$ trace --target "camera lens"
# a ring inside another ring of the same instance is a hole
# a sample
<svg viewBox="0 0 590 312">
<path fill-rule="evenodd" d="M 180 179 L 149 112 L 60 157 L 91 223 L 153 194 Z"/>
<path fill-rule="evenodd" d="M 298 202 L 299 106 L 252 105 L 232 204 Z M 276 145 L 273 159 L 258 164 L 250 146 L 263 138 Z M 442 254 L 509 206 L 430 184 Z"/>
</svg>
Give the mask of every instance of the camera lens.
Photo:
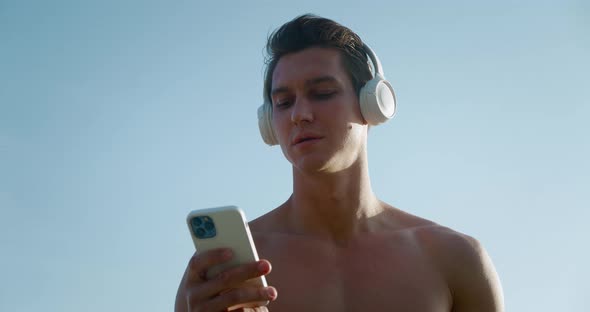
<svg viewBox="0 0 590 312">
<path fill-rule="evenodd" d="M 202 222 L 201 217 L 196 217 L 192 219 L 192 224 L 197 227 L 201 226 Z"/>
<path fill-rule="evenodd" d="M 204 225 L 205 229 L 208 231 L 210 231 L 214 229 L 214 226 L 212 222 L 206 222 Z"/>
<path fill-rule="evenodd" d="M 206 231 L 201 228 L 198 228 L 196 231 L 197 237 L 202 238 L 206 235 Z"/>
</svg>

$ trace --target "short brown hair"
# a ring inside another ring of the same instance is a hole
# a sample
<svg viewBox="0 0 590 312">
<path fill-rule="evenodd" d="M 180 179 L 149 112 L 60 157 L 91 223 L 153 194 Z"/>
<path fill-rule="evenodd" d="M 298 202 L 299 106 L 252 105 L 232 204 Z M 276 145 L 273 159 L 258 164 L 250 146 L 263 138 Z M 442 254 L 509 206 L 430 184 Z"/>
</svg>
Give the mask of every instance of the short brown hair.
<svg viewBox="0 0 590 312">
<path fill-rule="evenodd" d="M 362 87 L 372 78 L 367 56 L 364 50 L 362 41 L 358 35 L 348 28 L 332 20 L 311 14 L 304 14 L 286 23 L 269 35 L 266 47 L 267 53 L 266 68 L 264 85 L 265 99 L 270 103 L 270 96 L 273 72 L 278 62 L 282 56 L 312 47 L 321 47 L 334 48 L 340 51 L 344 68 L 347 73 L 358 96 Z"/>
</svg>

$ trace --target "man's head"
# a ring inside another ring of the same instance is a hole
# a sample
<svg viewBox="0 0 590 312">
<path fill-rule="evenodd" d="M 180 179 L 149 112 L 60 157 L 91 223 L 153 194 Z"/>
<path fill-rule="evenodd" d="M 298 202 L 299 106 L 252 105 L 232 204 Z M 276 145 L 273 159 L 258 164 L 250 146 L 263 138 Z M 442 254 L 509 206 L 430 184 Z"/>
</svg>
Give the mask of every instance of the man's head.
<svg viewBox="0 0 590 312">
<path fill-rule="evenodd" d="M 288 160 L 297 168 L 315 168 L 322 171 L 340 171 L 366 158 L 366 137 L 368 126 L 381 123 L 393 116 L 395 102 L 393 90 L 388 82 L 383 78 L 380 64 L 374 53 L 349 29 L 331 20 L 310 15 L 303 15 L 283 25 L 270 36 L 267 45 L 269 57 L 264 90 L 265 103 L 258 109 L 259 125 L 263 140 L 270 145 L 279 144 Z M 377 77 L 373 78 L 367 56 L 371 58 Z"/>
<path fill-rule="evenodd" d="M 358 97 L 360 89 L 364 86 L 367 81 L 371 80 L 372 76 L 368 63 L 368 59 L 363 49 L 363 43 L 359 36 L 348 28 L 328 19 L 309 14 L 298 17 L 287 23 L 272 33 L 267 42 L 267 49 L 268 57 L 264 85 L 265 95 L 265 100 L 270 103 L 270 93 L 272 86 L 272 75 L 280 58 L 288 54 L 301 51 L 308 48 L 315 47 L 333 48 L 339 50 L 341 55 L 342 65 L 347 72 Z"/>
<path fill-rule="evenodd" d="M 270 145 L 274 145 L 278 143 L 271 121 L 273 109 L 271 93 L 276 86 L 273 78 L 277 67 L 285 57 L 312 49 L 327 49 L 335 51 L 340 67 L 344 70 L 346 78 L 354 92 L 355 98 L 359 100 L 364 122 L 370 125 L 376 125 L 384 122 L 393 117 L 395 110 L 395 95 L 390 83 L 385 80 L 379 60 L 373 51 L 351 30 L 331 20 L 308 14 L 298 17 L 282 26 L 270 35 L 267 44 L 268 58 L 264 86 L 264 104 L 258 108 L 258 118 L 260 131 L 264 142 Z M 374 71 L 374 78 L 369 67 L 369 57 L 371 60 Z"/>
</svg>

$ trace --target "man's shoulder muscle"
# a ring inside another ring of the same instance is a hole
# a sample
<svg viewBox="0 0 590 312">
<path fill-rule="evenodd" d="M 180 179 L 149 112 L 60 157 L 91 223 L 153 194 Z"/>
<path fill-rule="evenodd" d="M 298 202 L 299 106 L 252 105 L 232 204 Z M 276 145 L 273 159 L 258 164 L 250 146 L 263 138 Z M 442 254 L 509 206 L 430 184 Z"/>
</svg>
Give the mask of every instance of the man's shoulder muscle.
<svg viewBox="0 0 590 312">
<path fill-rule="evenodd" d="M 492 262 L 483 245 L 473 237 L 442 226 L 431 226 L 423 229 L 419 236 L 431 258 L 445 277 L 453 296 L 453 311 L 503 311 L 503 296 L 499 279 Z"/>
<path fill-rule="evenodd" d="M 424 254 L 429 261 L 445 279 L 452 296 L 454 312 L 467 311 L 503 311 L 503 296 L 499 279 L 492 262 L 483 245 L 475 238 L 428 220 L 413 215 L 401 210 L 391 207 L 393 213 L 390 217 L 397 219 L 397 231 L 405 232 Z"/>
</svg>

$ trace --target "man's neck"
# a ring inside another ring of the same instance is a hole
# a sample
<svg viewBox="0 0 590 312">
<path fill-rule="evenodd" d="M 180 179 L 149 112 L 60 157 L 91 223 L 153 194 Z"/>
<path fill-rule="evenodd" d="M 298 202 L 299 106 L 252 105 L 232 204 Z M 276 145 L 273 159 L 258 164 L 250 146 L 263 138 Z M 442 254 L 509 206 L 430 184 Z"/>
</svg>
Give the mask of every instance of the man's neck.
<svg viewBox="0 0 590 312">
<path fill-rule="evenodd" d="M 341 242 L 348 241 L 360 232 L 367 232 L 372 230 L 369 219 L 381 213 L 384 209 L 372 190 L 366 162 L 361 161 L 348 168 L 337 173 L 321 174 L 306 174 L 293 169 L 293 194 L 286 203 L 289 216 L 290 228 L 297 233 L 315 236 L 319 238 Z"/>
</svg>

